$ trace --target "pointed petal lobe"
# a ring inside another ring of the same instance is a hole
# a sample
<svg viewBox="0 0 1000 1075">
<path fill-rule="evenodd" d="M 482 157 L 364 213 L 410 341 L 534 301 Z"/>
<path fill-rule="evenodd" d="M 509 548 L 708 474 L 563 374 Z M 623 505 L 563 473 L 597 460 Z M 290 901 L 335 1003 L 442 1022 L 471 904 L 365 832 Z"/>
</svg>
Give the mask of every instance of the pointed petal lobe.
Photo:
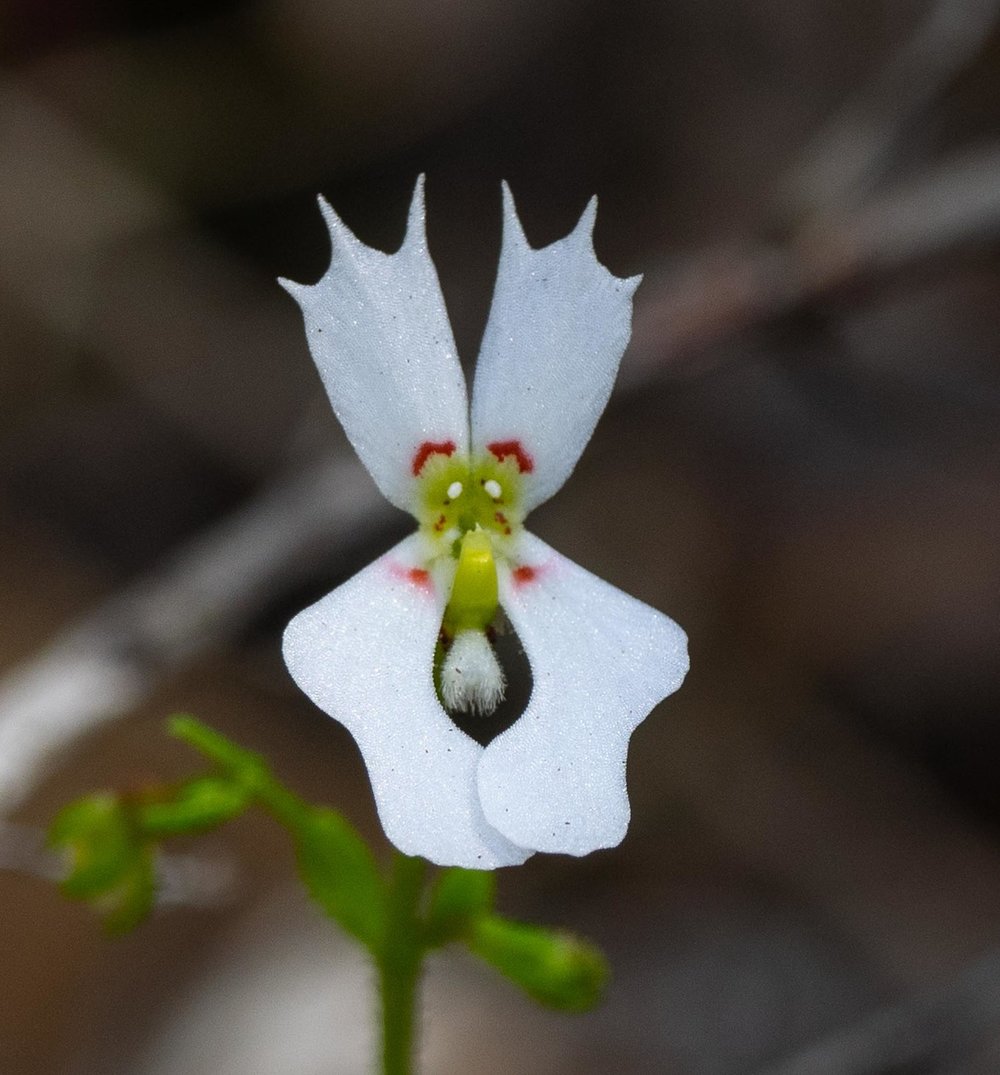
<svg viewBox="0 0 1000 1075">
<path fill-rule="evenodd" d="M 556 493 L 572 471 L 606 405 L 631 331 L 632 295 L 641 278 L 617 279 L 597 261 L 591 240 L 597 201 L 592 200 L 571 235 L 536 251 L 526 241 L 508 187 L 504 186 L 503 240 L 496 286 L 476 370 L 472 400 L 472 427 L 475 450 L 516 457 L 524 478 L 525 510 L 529 510 Z"/>
<path fill-rule="evenodd" d="M 522 538 L 523 566 L 501 572 L 501 602 L 523 644 L 531 666 L 534 687 L 526 710 L 519 720 L 488 745 L 479 764 L 478 785 L 486 819 L 514 843 L 537 850 L 581 855 L 618 844 L 626 833 L 630 812 L 626 789 L 626 754 L 630 734 L 656 704 L 679 687 L 688 668 L 686 635 L 674 621 L 577 566 L 528 533 Z"/>
<path fill-rule="evenodd" d="M 412 511 L 413 483 L 423 461 L 435 451 L 466 452 L 468 445 L 468 414 L 466 389 L 436 271 L 429 255 L 424 230 L 423 179 L 414 192 L 405 241 L 395 254 L 389 255 L 360 243 L 325 202 L 320 204 L 331 234 L 332 258 L 328 272 L 313 286 L 280 281 L 302 308 L 310 350 L 334 409 L 356 451 L 385 496 L 399 507 Z"/>
<path fill-rule="evenodd" d="M 407 854 L 422 856 L 438 864 L 484 869 L 521 863 L 531 853 L 513 845 L 486 822 L 478 801 L 475 771 L 483 749 L 450 721 L 438 700 L 433 684 L 433 653 L 451 580 L 421 567 L 422 539 L 415 534 L 293 619 L 284 636 L 284 657 L 294 680 L 316 705 L 345 725 L 356 740 L 367 765 L 382 825 L 393 844 Z"/>
</svg>

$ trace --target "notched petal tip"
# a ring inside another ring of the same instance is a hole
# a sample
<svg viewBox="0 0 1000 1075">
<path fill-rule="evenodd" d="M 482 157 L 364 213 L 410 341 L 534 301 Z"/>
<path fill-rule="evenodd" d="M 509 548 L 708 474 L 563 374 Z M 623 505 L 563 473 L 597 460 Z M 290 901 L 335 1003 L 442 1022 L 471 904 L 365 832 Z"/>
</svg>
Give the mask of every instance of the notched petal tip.
<svg viewBox="0 0 1000 1075">
<path fill-rule="evenodd" d="M 603 273 L 606 279 L 613 281 L 615 290 L 632 297 L 643 276 L 621 277 L 612 272 L 598 257 L 594 243 L 594 233 L 598 204 L 598 198 L 596 193 L 587 203 L 574 230 L 562 241 L 569 246 L 575 245 L 584 251 L 599 273 Z"/>
<path fill-rule="evenodd" d="M 584 209 L 577 224 L 569 236 L 578 241 L 584 241 L 588 243 L 592 251 L 593 247 L 593 231 L 595 226 L 598 201 L 596 193 L 590 199 Z"/>
<path fill-rule="evenodd" d="M 336 257 L 338 251 L 347 251 L 355 253 L 365 250 L 377 253 L 373 248 L 367 247 L 361 243 L 323 196 L 319 195 L 317 199 L 319 207 L 325 222 L 331 239 L 332 257 Z"/>
<path fill-rule="evenodd" d="M 327 224 L 329 230 L 332 232 L 335 228 L 343 226 L 338 215 L 324 196 L 321 194 L 317 196 L 317 203 L 323 217 Z"/>
<path fill-rule="evenodd" d="M 621 280 L 624 289 L 629 295 L 633 295 L 643 280 L 644 274 L 638 274 L 633 276 L 624 278 L 619 277 L 615 279 Z"/>
<path fill-rule="evenodd" d="M 403 243 L 403 248 L 414 247 L 423 248 L 426 244 L 425 178 L 425 174 L 421 172 L 416 181 L 408 213 L 407 228 Z"/>
<path fill-rule="evenodd" d="M 503 224 L 502 245 L 505 250 L 519 249 L 528 250 L 531 249 L 518 216 L 513 194 L 505 179 L 502 183 L 503 215 Z"/>
<path fill-rule="evenodd" d="M 472 429 L 477 445 L 523 439 L 534 461 L 533 474 L 525 483 L 523 509 L 528 512 L 555 493 L 569 476 L 607 402 L 630 334 L 632 293 L 638 281 L 625 281 L 611 272 L 599 261 L 592 242 L 598 199 L 590 199 L 572 231 L 544 247 L 531 249 L 521 228 L 509 187 L 504 183 L 504 234 L 494 297 L 476 368 L 472 405 Z"/>
<path fill-rule="evenodd" d="M 298 301 L 302 295 L 311 290 L 311 285 L 304 284 L 282 277 L 278 277 L 277 282 L 285 291 Z"/>
</svg>

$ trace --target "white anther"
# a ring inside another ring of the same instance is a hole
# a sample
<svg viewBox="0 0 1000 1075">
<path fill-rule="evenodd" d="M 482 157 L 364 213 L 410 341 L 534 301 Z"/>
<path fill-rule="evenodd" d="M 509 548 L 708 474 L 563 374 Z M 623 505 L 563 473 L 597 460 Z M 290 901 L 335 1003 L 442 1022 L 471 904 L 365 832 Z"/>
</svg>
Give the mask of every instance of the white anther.
<svg viewBox="0 0 1000 1075">
<path fill-rule="evenodd" d="M 454 500 L 461 496 L 464 487 L 460 481 L 453 481 L 448 487 L 446 493 L 449 500 Z"/>
<path fill-rule="evenodd" d="M 493 479 L 489 479 L 484 484 L 484 491 L 494 500 L 499 500 L 502 496 L 502 488 L 498 482 Z"/>
</svg>

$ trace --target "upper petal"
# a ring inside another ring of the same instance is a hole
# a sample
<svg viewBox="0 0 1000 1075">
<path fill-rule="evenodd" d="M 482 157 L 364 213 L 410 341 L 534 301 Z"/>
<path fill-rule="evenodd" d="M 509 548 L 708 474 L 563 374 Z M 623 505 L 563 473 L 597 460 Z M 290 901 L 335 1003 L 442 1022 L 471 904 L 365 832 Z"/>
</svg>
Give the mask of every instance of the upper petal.
<svg viewBox="0 0 1000 1075">
<path fill-rule="evenodd" d="M 478 787 L 487 820 L 513 842 L 536 850 L 581 855 L 618 844 L 626 833 L 630 812 L 626 789 L 626 756 L 629 736 L 655 704 L 679 687 L 689 667 L 685 632 L 671 619 L 579 567 L 528 533 L 522 537 L 523 566 L 501 572 L 501 602 L 524 646 L 532 670 L 533 688 L 527 708 L 519 720 L 488 745 L 479 764 Z"/>
<path fill-rule="evenodd" d="M 509 189 L 504 185 L 503 239 L 497 281 L 475 375 L 472 399 L 472 432 L 476 450 L 518 452 L 524 479 L 524 506 L 527 511 L 553 495 L 569 476 L 607 403 L 631 330 L 632 295 L 641 278 L 617 279 L 598 262 L 591 242 L 597 199 L 591 200 L 572 234 L 540 250 L 531 249 L 524 236 Z"/>
<path fill-rule="evenodd" d="M 406 237 L 397 253 L 389 255 L 360 243 L 323 199 L 319 202 L 332 238 L 332 259 L 327 273 L 313 286 L 280 280 L 303 309 L 309 346 L 335 412 L 356 451 L 387 499 L 406 510 L 412 510 L 413 482 L 428 445 L 444 451 L 468 451 L 468 412 L 466 388 L 437 275 L 427 248 L 424 225 L 423 177 L 417 183 L 410 210 Z"/>
<path fill-rule="evenodd" d="M 476 768 L 483 749 L 452 723 L 438 701 L 433 684 L 433 655 L 450 580 L 426 571 L 421 562 L 422 539 L 415 534 L 293 619 L 284 635 L 284 658 L 297 685 L 322 709 L 345 725 L 357 741 L 368 769 L 380 817 L 388 838 L 403 852 L 424 857 L 438 864 L 484 869 L 523 862 L 531 853 L 510 843 L 485 821 L 476 792 Z"/>
</svg>

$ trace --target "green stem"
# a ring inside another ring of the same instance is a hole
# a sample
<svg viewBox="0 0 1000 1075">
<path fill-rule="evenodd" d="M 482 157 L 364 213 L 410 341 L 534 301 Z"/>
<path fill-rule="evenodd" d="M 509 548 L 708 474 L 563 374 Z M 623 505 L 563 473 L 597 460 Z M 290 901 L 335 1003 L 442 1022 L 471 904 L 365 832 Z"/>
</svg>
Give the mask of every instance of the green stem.
<svg viewBox="0 0 1000 1075">
<path fill-rule="evenodd" d="M 377 959 L 381 997 L 383 1075 L 412 1075 L 415 1041 L 416 1003 L 421 966 L 425 947 L 422 925 L 418 916 L 419 904 L 423 889 L 426 865 L 423 859 L 410 857 L 395 852 L 388 894 L 385 935 Z"/>
</svg>

